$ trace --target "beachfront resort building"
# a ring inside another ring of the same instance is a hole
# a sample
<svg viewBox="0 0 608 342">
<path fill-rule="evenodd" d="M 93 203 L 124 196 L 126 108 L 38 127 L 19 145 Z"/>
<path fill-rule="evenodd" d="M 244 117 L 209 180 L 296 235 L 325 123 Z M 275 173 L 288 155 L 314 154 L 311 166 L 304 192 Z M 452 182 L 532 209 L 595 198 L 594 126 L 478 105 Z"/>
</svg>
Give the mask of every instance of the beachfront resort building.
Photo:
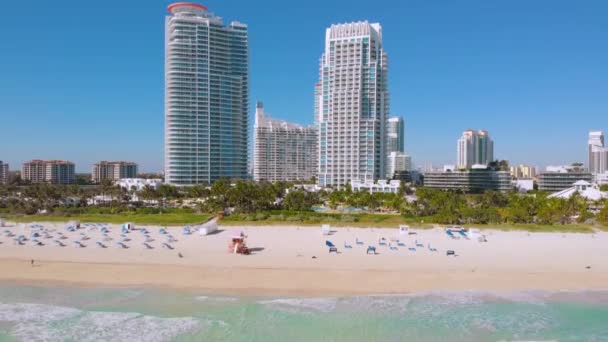
<svg viewBox="0 0 608 342">
<path fill-rule="evenodd" d="M 386 151 L 386 126 L 389 109 L 389 96 L 387 80 L 388 70 L 388 58 L 382 43 L 382 29 L 380 24 L 365 21 L 334 25 L 326 30 L 325 50 L 320 61 L 320 73 L 316 99 L 320 102 L 316 107 L 319 130 L 319 152 L 318 185 L 323 186 L 342 186 L 352 181 L 369 182 L 385 177 Z"/>
<path fill-rule="evenodd" d="M 258 102 L 256 106 L 256 114 L 254 126 L 254 179 L 258 181 L 307 181 L 315 177 L 317 172 L 318 144 L 317 128 L 313 126 L 304 126 L 272 118 L 266 114 L 262 103 Z"/>
<path fill-rule="evenodd" d="M 249 74 L 248 29 L 245 24 L 234 22 L 224 26 L 221 18 L 209 12 L 205 6 L 190 3 L 180 2 L 168 6 L 169 14 L 165 21 L 165 175 L 167 183 L 178 185 L 208 184 L 219 178 L 243 179 L 248 177 L 248 120 Z"/>
<path fill-rule="evenodd" d="M 588 154 L 589 152 L 588 160 L 589 172 L 594 175 L 608 172 L 608 146 L 605 146 L 604 139 L 604 135 L 602 131 L 593 131 L 589 133 L 588 146 Z"/>
<path fill-rule="evenodd" d="M 510 169 L 511 176 L 515 179 L 532 179 L 536 177 L 536 169 L 535 167 L 522 164 L 518 166 L 511 166 Z"/>
<path fill-rule="evenodd" d="M 22 180 L 34 183 L 43 183 L 58 184 L 62 185 L 75 183 L 75 166 L 73 162 L 62 160 L 33 160 L 23 163 L 21 175 Z"/>
<path fill-rule="evenodd" d="M 507 192 L 513 189 L 510 173 L 507 171 L 497 171 L 485 168 L 482 164 L 469 170 L 454 170 L 447 168 L 443 171 L 424 172 L 424 186 L 431 188 L 460 191 L 472 193 L 478 193 L 486 191 L 494 191 Z"/>
<path fill-rule="evenodd" d="M 593 175 L 582 168 L 580 164 L 574 164 L 569 166 L 547 166 L 545 171 L 538 174 L 538 189 L 542 191 L 555 192 L 561 191 L 573 187 L 577 181 L 593 182 Z"/>
<path fill-rule="evenodd" d="M 386 149 L 388 155 L 392 152 L 405 152 L 404 145 L 404 121 L 402 117 L 390 117 L 387 122 L 387 142 Z"/>
<path fill-rule="evenodd" d="M 494 144 L 488 132 L 484 130 L 473 130 L 469 129 L 469 130 L 464 131 L 461 137 L 457 142 L 457 167 L 460 169 L 468 169 L 475 165 L 487 165 L 493 161 L 494 155 L 493 153 L 494 149 Z"/>
<path fill-rule="evenodd" d="M 123 161 L 101 161 L 93 165 L 92 170 L 92 183 L 99 183 L 105 180 L 116 181 L 125 178 L 133 178 L 137 177 L 138 171 L 138 166 L 136 163 Z"/>
<path fill-rule="evenodd" d="M 0 160 L 0 184 L 7 184 L 9 180 L 9 164 L 4 162 Z"/>
</svg>

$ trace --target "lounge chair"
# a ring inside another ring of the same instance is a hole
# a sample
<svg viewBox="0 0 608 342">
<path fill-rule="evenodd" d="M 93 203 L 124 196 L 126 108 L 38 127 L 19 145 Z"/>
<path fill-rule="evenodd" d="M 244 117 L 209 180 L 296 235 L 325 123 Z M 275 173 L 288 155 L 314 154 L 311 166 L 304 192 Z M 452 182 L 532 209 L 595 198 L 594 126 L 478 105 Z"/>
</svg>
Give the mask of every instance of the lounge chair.
<svg viewBox="0 0 608 342">
<path fill-rule="evenodd" d="M 352 248 L 352 245 L 347 243 L 345 240 L 344 244 L 344 248 Z"/>
<path fill-rule="evenodd" d="M 399 240 L 397 240 L 397 245 L 400 247 L 406 247 L 405 243 Z"/>
<path fill-rule="evenodd" d="M 360 240 L 357 238 L 356 239 L 356 244 L 359 245 L 364 245 L 364 242 Z"/>
<path fill-rule="evenodd" d="M 416 248 L 414 247 L 409 247 L 408 250 L 411 251 L 415 252 L 416 250 Z"/>
<path fill-rule="evenodd" d="M 376 247 L 374 246 L 368 246 L 366 253 L 367 254 L 373 254 L 373 255 L 377 254 L 376 251 Z"/>
<path fill-rule="evenodd" d="M 462 230 L 458 232 L 460 233 L 459 234 L 463 237 L 468 240 L 469 238 L 466 232 Z"/>
<path fill-rule="evenodd" d="M 117 242 L 117 244 L 116 244 L 119 248 L 123 249 L 127 249 L 128 247 L 127 245 L 122 242 Z"/>
<path fill-rule="evenodd" d="M 424 248 L 424 245 L 422 243 L 418 243 L 416 239 L 416 244 L 415 242 L 416 247 L 419 247 Z"/>
<path fill-rule="evenodd" d="M 446 233 L 450 238 L 455 239 L 459 239 L 459 237 L 453 234 L 454 233 L 450 230 L 446 230 Z"/>
<path fill-rule="evenodd" d="M 392 250 L 397 251 L 398 249 L 398 247 L 391 244 L 389 244 L 389 249 Z"/>
<path fill-rule="evenodd" d="M 385 238 L 381 238 L 379 241 L 379 245 L 382 246 L 387 246 L 387 242 Z"/>
<path fill-rule="evenodd" d="M 59 247 L 65 247 L 66 245 L 62 242 L 59 240 L 54 240 L 54 243 Z"/>
<path fill-rule="evenodd" d="M 430 246 L 432 245 L 428 244 L 428 247 L 429 251 L 433 252 L 437 252 L 437 249 Z"/>
<path fill-rule="evenodd" d="M 107 248 L 107 246 L 101 242 L 99 241 L 96 242 L 96 243 L 98 247 L 103 248 Z"/>
<path fill-rule="evenodd" d="M 457 255 L 454 253 L 456 252 L 452 250 L 448 250 L 447 252 L 446 250 L 446 256 L 453 256 Z"/>
<path fill-rule="evenodd" d="M 147 249 L 153 249 L 153 247 L 149 244 L 145 242 L 144 241 L 143 246 Z"/>
<path fill-rule="evenodd" d="M 337 248 L 331 241 L 327 240 L 326 241 L 326 245 L 329 249 L 329 253 L 333 252 L 338 253 L 338 249 Z"/>
<path fill-rule="evenodd" d="M 165 243 L 164 243 L 163 242 L 162 247 L 167 249 L 172 250 L 175 248 L 170 245 L 171 244 Z"/>
</svg>

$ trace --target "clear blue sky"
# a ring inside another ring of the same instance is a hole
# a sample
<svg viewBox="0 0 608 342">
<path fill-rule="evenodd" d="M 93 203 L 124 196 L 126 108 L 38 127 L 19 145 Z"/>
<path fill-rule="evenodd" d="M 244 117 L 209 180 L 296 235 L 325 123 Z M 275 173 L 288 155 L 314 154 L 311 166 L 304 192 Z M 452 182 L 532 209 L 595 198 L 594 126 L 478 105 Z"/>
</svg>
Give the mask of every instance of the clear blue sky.
<svg viewBox="0 0 608 342">
<path fill-rule="evenodd" d="M 264 0 L 252 1 L 209 0 L 203 3 L 227 22 L 237 20 L 250 25 L 251 112 L 257 99 L 264 101 L 267 111 L 275 116 L 307 124 L 313 121 L 313 85 L 317 80 L 318 60 L 323 50 L 325 29 L 332 23 L 361 20 L 378 21 L 383 25 L 385 47 L 388 53 L 392 113 L 406 117 L 406 148 L 417 162 L 454 163 L 457 139 L 464 128 L 488 129 L 495 140 L 495 157 L 538 165 L 586 161 L 586 140 L 589 129 L 608 129 L 608 1 L 513 0 L 507 1 L 470 0 L 332 1 L 323 0 L 293 1 Z M 92 163 L 106 158 L 138 161 L 143 171 L 160 171 L 163 161 L 164 18 L 169 1 L 146 0 L 60 1 L 3 1 L 0 32 L 0 160 L 11 162 L 11 169 L 19 169 L 22 161 L 33 158 L 74 160 L 78 171 L 89 171 Z"/>
</svg>

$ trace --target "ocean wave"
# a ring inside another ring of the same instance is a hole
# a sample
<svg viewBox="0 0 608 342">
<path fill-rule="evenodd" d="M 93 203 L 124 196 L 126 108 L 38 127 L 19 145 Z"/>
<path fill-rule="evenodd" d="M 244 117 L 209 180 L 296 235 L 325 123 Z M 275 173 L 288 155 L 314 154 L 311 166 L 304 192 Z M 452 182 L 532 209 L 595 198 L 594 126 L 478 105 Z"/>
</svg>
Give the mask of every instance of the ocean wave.
<svg viewBox="0 0 608 342">
<path fill-rule="evenodd" d="M 9 333 L 20 340 L 33 341 L 63 341 L 67 340 L 84 341 L 144 341 L 159 342 L 171 340 L 181 335 L 208 327 L 210 322 L 201 321 L 191 317 L 166 318 L 144 315 L 138 313 L 106 312 L 85 311 L 73 308 L 49 305 L 20 303 L 18 304 L 0 304 L 0 322 L 12 325 Z"/>
<path fill-rule="evenodd" d="M 338 300 L 337 298 L 282 298 L 284 299 L 262 300 L 257 303 L 273 308 L 283 310 L 303 312 L 301 311 L 318 312 L 322 312 L 327 313 L 335 310 Z"/>
<path fill-rule="evenodd" d="M 224 297 L 204 296 L 198 296 L 194 297 L 194 300 L 201 302 L 219 302 L 223 303 L 230 302 L 237 302 L 239 298 L 231 297 Z"/>
</svg>

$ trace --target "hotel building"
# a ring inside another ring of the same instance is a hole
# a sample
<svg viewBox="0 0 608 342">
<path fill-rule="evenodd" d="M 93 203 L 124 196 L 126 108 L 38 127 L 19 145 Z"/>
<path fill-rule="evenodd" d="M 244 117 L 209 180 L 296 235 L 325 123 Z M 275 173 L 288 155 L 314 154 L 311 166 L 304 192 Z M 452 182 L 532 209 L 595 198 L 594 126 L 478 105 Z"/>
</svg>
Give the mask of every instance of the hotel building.
<svg viewBox="0 0 608 342">
<path fill-rule="evenodd" d="M 69 161 L 57 160 L 44 161 L 42 160 L 33 160 L 22 164 L 22 168 L 21 177 L 24 181 L 28 181 L 32 183 L 47 183 L 63 185 L 75 183 L 75 164 Z"/>
<path fill-rule="evenodd" d="M 574 164 L 570 166 L 547 166 L 546 171 L 544 172 L 540 172 L 538 176 L 538 189 L 541 191 L 555 192 L 567 189 L 571 187 L 578 181 L 593 182 L 593 175 L 582 168 L 582 164 Z"/>
<path fill-rule="evenodd" d="M 243 179 L 248 177 L 248 118 L 249 76 L 248 28 L 245 24 L 234 22 L 224 26 L 221 18 L 214 15 L 203 5 L 180 2 L 168 6 L 169 14 L 165 21 L 165 173 L 167 183 L 178 185 L 209 184 L 221 177 Z"/>
<path fill-rule="evenodd" d="M 318 144 L 318 135 L 316 126 L 307 127 L 281 120 L 274 119 L 266 115 L 262 103 L 258 102 L 256 109 L 256 114 L 254 128 L 254 179 L 258 181 L 264 180 L 273 182 L 278 181 L 307 181 L 315 177 L 317 172 Z"/>
<path fill-rule="evenodd" d="M 386 174 L 386 126 L 389 109 L 389 95 L 387 83 L 388 69 L 388 58 L 382 44 L 382 30 L 379 23 L 354 22 L 352 23 L 333 25 L 326 30 L 325 51 L 321 57 L 319 82 L 316 89 L 316 116 L 319 127 L 319 152 L 318 185 L 323 186 L 342 186 L 352 181 L 367 182 L 383 178 Z"/>
<path fill-rule="evenodd" d="M 493 161 L 494 156 L 493 154 L 494 144 L 487 131 L 483 130 L 465 130 L 457 143 L 457 167 L 461 169 L 468 169 L 475 165 L 487 165 Z"/>
<path fill-rule="evenodd" d="M 9 164 L 7 163 L 3 163 L 0 159 L 0 184 L 7 184 L 9 179 Z"/>
<path fill-rule="evenodd" d="M 509 171 L 497 171 L 485 169 L 478 169 L 474 168 L 466 171 L 452 171 L 448 170 L 441 172 L 426 172 L 424 175 L 424 186 L 437 189 L 461 191 L 473 193 L 478 193 L 486 191 L 493 191 L 508 192 L 513 188 Z"/>
<path fill-rule="evenodd" d="M 93 165 L 92 170 L 92 182 L 99 183 L 104 180 L 109 180 L 114 181 L 119 180 L 125 178 L 136 178 L 138 173 L 138 166 L 136 163 L 123 161 L 101 161 Z"/>
</svg>

